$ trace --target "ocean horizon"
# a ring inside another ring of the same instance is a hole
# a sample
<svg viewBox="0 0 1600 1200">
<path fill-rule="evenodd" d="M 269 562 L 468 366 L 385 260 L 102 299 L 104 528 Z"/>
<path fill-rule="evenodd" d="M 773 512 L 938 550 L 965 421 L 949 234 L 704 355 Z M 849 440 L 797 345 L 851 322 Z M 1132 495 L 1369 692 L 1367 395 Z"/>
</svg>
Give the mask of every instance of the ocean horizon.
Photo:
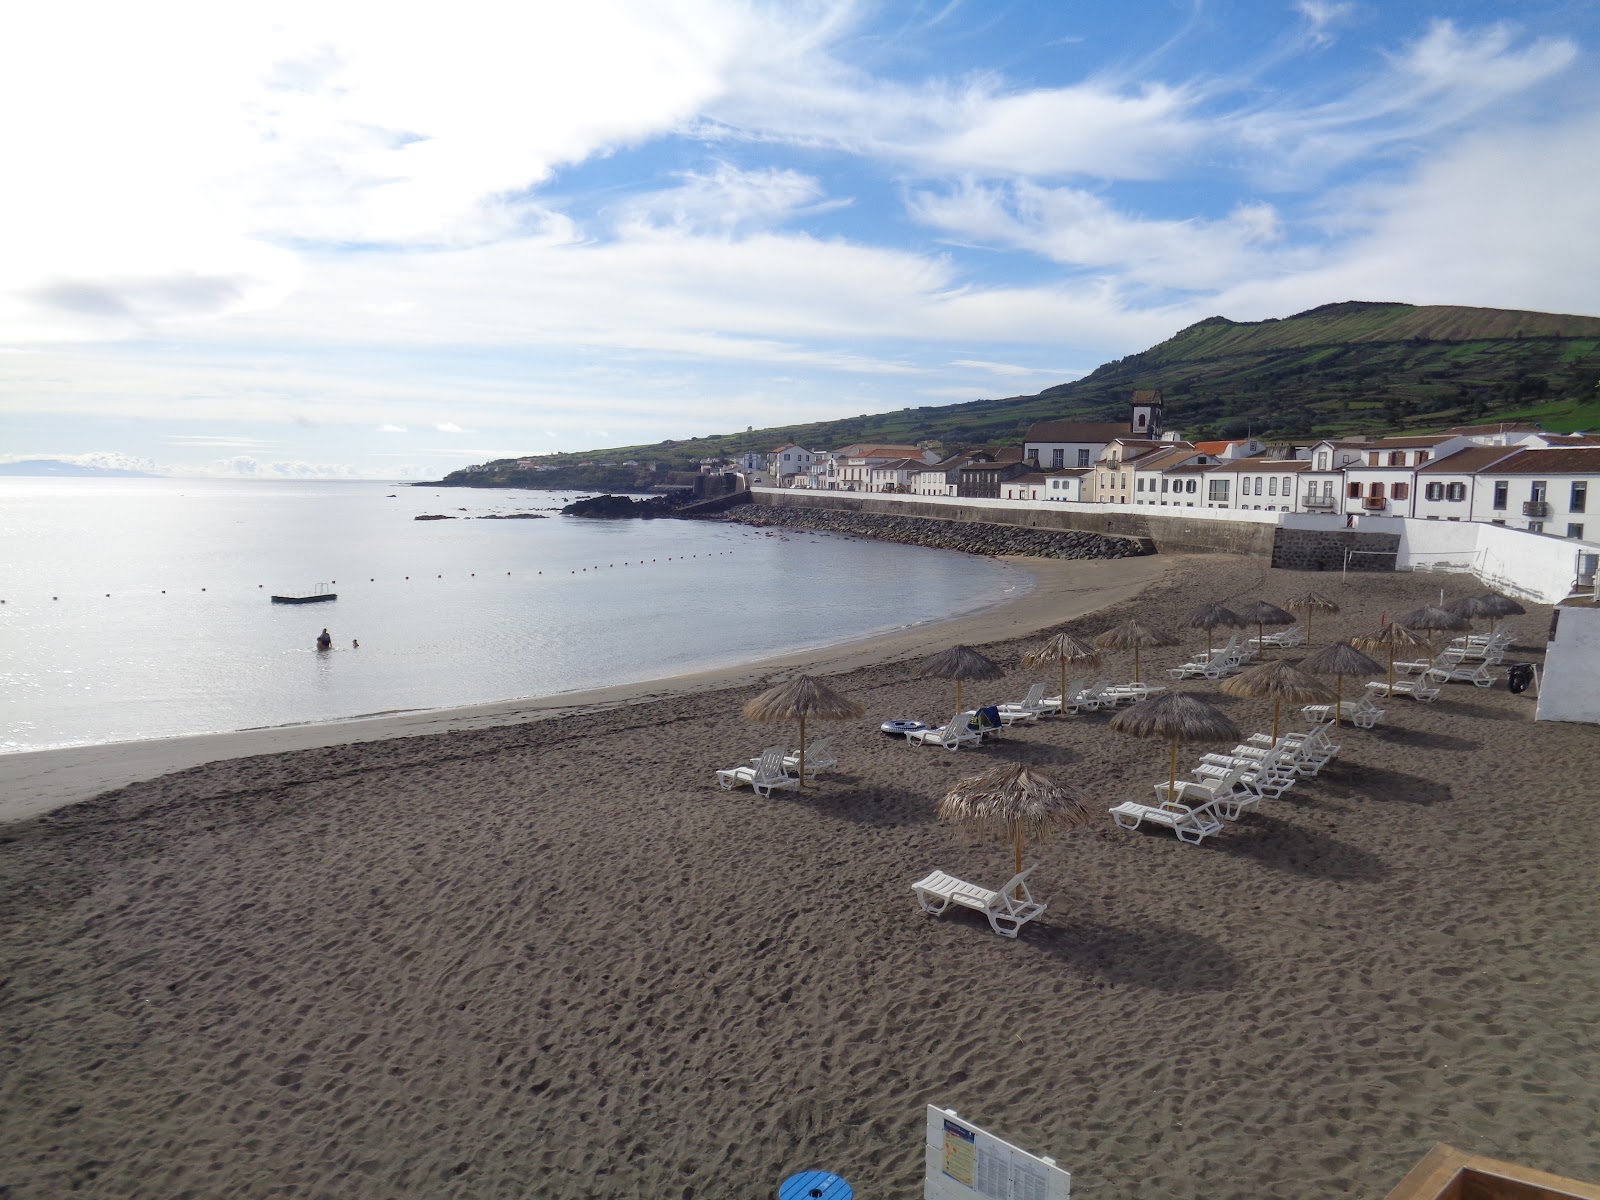
<svg viewBox="0 0 1600 1200">
<path fill-rule="evenodd" d="M 812 533 L 783 533 L 723 523 L 666 519 L 610 521 L 563 517 L 556 510 L 582 493 L 444 488 L 381 483 L 12 478 L 0 484 L 0 754 L 332 721 L 524 699 L 668 677 L 866 638 L 995 605 L 1031 586 L 1028 574 L 1005 564 L 953 552 Z M 311 592 L 321 584 L 338 594 L 330 604 L 273 605 L 271 594 Z M 325 626 L 333 647 L 316 649 Z"/>
</svg>

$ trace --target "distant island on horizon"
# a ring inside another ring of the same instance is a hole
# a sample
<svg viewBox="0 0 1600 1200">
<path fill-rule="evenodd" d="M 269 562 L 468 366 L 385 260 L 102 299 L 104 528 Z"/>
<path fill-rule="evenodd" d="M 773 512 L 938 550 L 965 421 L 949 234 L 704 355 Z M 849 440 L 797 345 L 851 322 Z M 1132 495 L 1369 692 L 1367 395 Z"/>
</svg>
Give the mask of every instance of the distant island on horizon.
<svg viewBox="0 0 1600 1200">
<path fill-rule="evenodd" d="M 158 473 L 116 468 L 96 467 L 53 459 L 32 459 L 0 464 L 0 476 L 37 477 L 103 477 L 166 478 Z"/>
</svg>

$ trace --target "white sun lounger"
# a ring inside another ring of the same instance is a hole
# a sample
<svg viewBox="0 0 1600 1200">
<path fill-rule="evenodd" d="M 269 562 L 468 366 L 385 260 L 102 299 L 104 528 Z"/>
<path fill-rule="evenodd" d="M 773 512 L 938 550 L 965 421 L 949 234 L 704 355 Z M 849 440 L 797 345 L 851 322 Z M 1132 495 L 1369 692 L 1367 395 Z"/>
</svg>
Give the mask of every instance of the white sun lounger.
<svg viewBox="0 0 1600 1200">
<path fill-rule="evenodd" d="M 1397 678 L 1392 686 L 1384 681 L 1371 681 L 1366 684 L 1367 689 L 1374 695 L 1391 697 L 1396 696 L 1408 696 L 1420 702 L 1431 702 L 1437 698 L 1441 690 L 1439 686 L 1430 686 L 1425 675 L 1417 678 Z"/>
<path fill-rule="evenodd" d="M 1480 661 L 1476 663 L 1452 662 L 1442 656 L 1434 660 L 1427 673 L 1427 677 L 1437 683 L 1444 683 L 1454 681 L 1469 682 L 1480 688 L 1488 688 L 1493 686 L 1495 679 L 1488 663 Z"/>
<path fill-rule="evenodd" d="M 749 786 L 759 795 L 771 796 L 772 791 L 799 788 L 800 780 L 788 774 L 783 767 L 786 750 L 782 745 L 767 748 L 752 765 L 716 771 L 717 782 L 725 790 L 731 790 L 739 786 Z"/>
<path fill-rule="evenodd" d="M 1286 747 L 1278 747 L 1259 757 L 1237 755 L 1205 754 L 1195 772 L 1196 777 L 1216 777 L 1243 765 L 1244 770 L 1238 781 L 1254 795 L 1254 799 L 1237 804 L 1237 793 L 1218 807 L 1224 819 L 1235 820 L 1245 807 L 1251 807 L 1262 798 L 1277 798 L 1294 786 L 1298 776 L 1294 765 L 1292 752 Z"/>
<path fill-rule="evenodd" d="M 838 765 L 838 759 L 832 748 L 834 740 L 832 736 L 826 736 L 813 740 L 805 749 L 805 773 L 808 780 L 817 772 L 830 769 Z M 800 765 L 799 750 L 790 750 L 784 757 L 783 764 L 786 773 L 797 773 Z"/>
<path fill-rule="evenodd" d="M 1385 712 L 1372 702 L 1369 692 L 1362 692 L 1359 698 L 1338 704 L 1338 718 L 1361 728 L 1371 729 L 1381 719 Z M 1333 719 L 1335 706 L 1327 704 L 1303 706 L 1302 713 L 1307 720 L 1320 721 Z"/>
<path fill-rule="evenodd" d="M 1109 810 L 1118 827 L 1133 830 L 1146 821 L 1172 828 L 1179 840 L 1191 844 L 1197 844 L 1206 837 L 1218 832 L 1224 827 L 1217 811 L 1217 801 L 1213 800 L 1194 807 L 1179 803 L 1170 803 L 1164 806 L 1146 805 L 1131 801 L 1125 802 Z"/>
<path fill-rule="evenodd" d="M 1044 702 L 1045 684 L 1039 683 L 1032 686 L 1022 701 L 1014 703 L 1006 703 L 998 706 L 1002 721 L 1008 723 L 1014 720 L 1023 720 L 1030 723 L 1047 710 Z"/>
<path fill-rule="evenodd" d="M 907 744 L 912 746 L 932 744 L 954 751 L 964 745 L 973 746 L 981 743 L 981 733 L 971 727 L 971 713 L 962 712 L 952 717 L 944 726 L 912 731 L 905 735 Z"/>
<path fill-rule="evenodd" d="M 982 912 L 987 918 L 993 930 L 1002 936 L 1015 938 L 1022 926 L 1045 912 L 1046 905 L 1035 901 L 1026 886 L 1026 878 L 1035 868 L 1030 866 L 1007 882 L 998 890 L 991 890 L 963 881 L 938 869 L 912 885 L 920 905 L 929 915 L 940 915 L 952 903 Z M 1013 896 L 1020 891 L 1021 899 Z"/>
<path fill-rule="evenodd" d="M 1096 681 L 1069 697 L 1066 704 L 1062 705 L 1060 697 L 1048 697 L 1042 702 L 1046 707 L 1065 714 L 1075 714 L 1085 711 L 1092 711 L 1103 706 L 1110 707 L 1114 705 L 1105 695 L 1108 686 L 1105 681 Z"/>
</svg>

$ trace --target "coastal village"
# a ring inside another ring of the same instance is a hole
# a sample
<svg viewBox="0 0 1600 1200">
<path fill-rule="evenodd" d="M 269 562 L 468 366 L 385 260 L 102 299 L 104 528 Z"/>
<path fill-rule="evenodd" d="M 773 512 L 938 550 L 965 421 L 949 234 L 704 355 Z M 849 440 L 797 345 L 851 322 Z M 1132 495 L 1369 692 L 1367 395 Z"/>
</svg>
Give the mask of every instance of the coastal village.
<svg viewBox="0 0 1600 1200">
<path fill-rule="evenodd" d="M 1600 495 L 1600 434 L 1545 432 L 1537 423 L 1513 422 L 1462 426 L 1424 435 L 1331 438 L 1295 444 L 1252 438 L 1192 442 L 1164 428 L 1161 392 L 1134 392 L 1126 423 L 1048 420 L 1031 424 L 1022 446 L 984 446 L 945 456 L 922 445 L 858 445 L 818 451 L 789 443 L 733 460 L 707 459 L 700 464 L 704 473 L 737 469 L 753 484 L 812 490 L 983 499 L 1243 510 L 1481 522 L 1581 541 L 1586 539 L 1588 495 Z"/>
</svg>

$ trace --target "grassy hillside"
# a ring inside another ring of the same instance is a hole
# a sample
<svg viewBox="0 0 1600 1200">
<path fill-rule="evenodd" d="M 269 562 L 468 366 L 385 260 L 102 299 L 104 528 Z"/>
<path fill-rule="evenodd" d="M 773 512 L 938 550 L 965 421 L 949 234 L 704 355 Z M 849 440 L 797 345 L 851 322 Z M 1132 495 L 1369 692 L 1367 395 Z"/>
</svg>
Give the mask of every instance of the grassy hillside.
<svg viewBox="0 0 1600 1200">
<path fill-rule="evenodd" d="M 1211 317 L 1138 354 L 1103 365 L 1088 376 L 1029 396 L 916 408 L 853 418 L 542 458 L 562 470 L 536 474 L 518 470 L 508 459 L 477 475 L 454 472 L 447 483 L 621 488 L 663 481 L 669 471 L 691 470 L 700 458 L 769 449 L 788 440 L 819 450 L 859 442 L 928 444 L 945 451 L 976 443 L 1019 444 L 1032 421 L 1047 419 L 1121 420 L 1135 388 L 1161 388 L 1166 399 L 1166 425 L 1194 439 L 1255 433 L 1273 440 L 1300 440 L 1347 433 L 1422 432 L 1458 424 L 1499 419 L 1535 420 L 1552 430 L 1600 429 L 1600 318 L 1465 307 L 1350 302 L 1326 305 L 1288 318 L 1245 323 Z M 626 460 L 655 464 L 655 471 L 617 466 Z"/>
</svg>

